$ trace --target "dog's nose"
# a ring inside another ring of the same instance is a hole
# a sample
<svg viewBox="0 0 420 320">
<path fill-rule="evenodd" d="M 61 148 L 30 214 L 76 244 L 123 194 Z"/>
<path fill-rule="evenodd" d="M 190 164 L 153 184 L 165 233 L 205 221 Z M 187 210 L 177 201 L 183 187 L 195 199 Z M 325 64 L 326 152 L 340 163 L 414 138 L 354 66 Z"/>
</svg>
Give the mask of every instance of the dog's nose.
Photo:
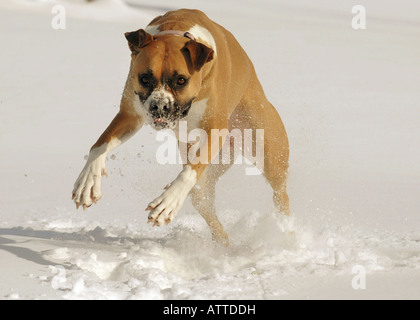
<svg viewBox="0 0 420 320">
<path fill-rule="evenodd" d="M 150 104 L 150 111 L 153 113 L 161 112 L 165 113 L 169 112 L 169 108 L 168 104 L 155 102 Z"/>
<path fill-rule="evenodd" d="M 155 112 L 159 110 L 159 108 L 157 104 L 151 104 L 150 107 L 150 111 Z"/>
</svg>

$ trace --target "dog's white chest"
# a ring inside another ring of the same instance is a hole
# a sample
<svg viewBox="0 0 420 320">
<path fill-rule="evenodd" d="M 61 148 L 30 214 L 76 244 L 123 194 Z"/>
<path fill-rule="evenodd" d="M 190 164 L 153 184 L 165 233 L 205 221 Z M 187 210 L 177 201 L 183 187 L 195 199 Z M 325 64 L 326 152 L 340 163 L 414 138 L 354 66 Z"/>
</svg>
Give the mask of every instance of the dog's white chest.
<svg viewBox="0 0 420 320">
<path fill-rule="evenodd" d="M 185 128 L 186 126 L 188 134 L 191 130 L 198 128 L 200 128 L 200 123 L 203 117 L 205 111 L 207 107 L 207 100 L 209 99 L 204 99 L 193 103 L 189 111 L 187 116 L 181 120 L 179 120 L 184 122 L 182 126 L 180 127 Z M 178 123 L 175 131 L 179 140 L 179 130 L 180 126 L 179 123 Z"/>
<path fill-rule="evenodd" d="M 190 109 L 186 118 L 185 119 L 187 122 L 187 128 L 189 132 L 193 129 L 198 128 L 200 127 L 200 123 L 203 117 L 205 111 L 207 107 L 207 100 L 209 99 L 204 99 L 193 103 Z"/>
</svg>

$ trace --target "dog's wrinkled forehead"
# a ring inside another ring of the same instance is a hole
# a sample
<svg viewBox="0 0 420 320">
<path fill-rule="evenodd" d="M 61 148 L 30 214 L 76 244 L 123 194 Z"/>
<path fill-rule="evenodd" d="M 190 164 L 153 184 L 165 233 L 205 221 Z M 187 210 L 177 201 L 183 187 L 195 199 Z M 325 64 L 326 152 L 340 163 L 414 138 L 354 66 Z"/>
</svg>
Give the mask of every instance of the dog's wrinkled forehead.
<svg viewBox="0 0 420 320">
<path fill-rule="evenodd" d="M 142 29 L 136 31 L 128 32 L 125 35 L 130 49 L 132 53 L 132 57 L 137 65 L 147 66 L 155 72 L 159 68 L 158 64 L 161 63 L 161 72 L 165 69 L 168 73 L 176 71 L 186 73 L 193 74 L 200 71 L 204 64 L 212 60 L 214 51 L 205 45 L 196 41 L 193 35 L 187 37 L 174 35 L 170 33 L 157 34 L 154 37 Z M 175 70 L 181 68 L 186 70 Z"/>
</svg>

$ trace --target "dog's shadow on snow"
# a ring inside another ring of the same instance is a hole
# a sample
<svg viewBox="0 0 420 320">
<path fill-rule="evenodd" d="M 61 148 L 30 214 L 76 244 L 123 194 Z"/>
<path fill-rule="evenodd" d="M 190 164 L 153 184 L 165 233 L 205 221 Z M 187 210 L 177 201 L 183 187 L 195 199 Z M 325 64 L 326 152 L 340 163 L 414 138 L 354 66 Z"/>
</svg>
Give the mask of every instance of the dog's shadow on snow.
<svg viewBox="0 0 420 320">
<path fill-rule="evenodd" d="M 7 238 L 0 236 L 0 249 L 8 252 L 20 258 L 42 265 L 53 265 L 54 263 L 43 258 L 40 253 L 30 249 L 24 247 L 16 246 L 14 245 L 19 243 L 15 240 L 11 240 Z M 5 234 L 0 231 L 0 235 Z M 6 235 L 9 234 L 10 233 L 5 233 Z"/>
<path fill-rule="evenodd" d="M 233 240 L 229 247 L 225 247 L 211 240 L 209 235 L 202 235 L 181 226 L 176 227 L 170 232 L 161 237 L 134 237 L 119 235 L 110 235 L 108 231 L 98 226 L 92 230 L 80 230 L 73 232 L 66 232 L 51 230 L 38 230 L 30 228 L 17 227 L 7 228 L 0 228 L 0 250 L 8 252 L 22 259 L 46 266 L 57 265 L 57 263 L 48 259 L 52 258 L 47 250 L 42 251 L 42 247 L 50 249 L 73 246 L 78 247 L 92 246 L 98 248 L 103 246 L 116 245 L 121 248 L 136 245 L 148 247 L 152 243 L 175 250 L 181 255 L 185 254 L 191 257 L 191 252 L 200 247 L 197 256 L 201 257 L 201 249 L 206 248 L 205 252 L 235 257 L 239 254 L 240 257 L 243 252 L 248 252 L 263 246 L 294 250 L 295 243 L 293 234 L 280 232 L 270 215 L 253 214 L 250 221 L 234 222 L 234 227 L 229 230 Z"/>
<path fill-rule="evenodd" d="M 128 237 L 109 236 L 105 230 L 99 227 L 89 231 L 67 232 L 61 232 L 49 230 L 35 230 L 31 228 L 15 227 L 11 228 L 0 228 L 0 250 L 6 251 L 22 259 L 27 260 L 42 265 L 56 265 L 56 263 L 47 259 L 43 256 L 42 251 L 37 251 L 29 248 L 24 244 L 36 239 L 41 239 L 57 241 L 73 241 L 81 243 L 94 243 L 99 244 L 122 243 L 126 243 L 137 244 L 147 239 L 143 238 L 139 239 Z M 168 241 L 165 239 L 149 239 L 161 243 Z M 16 236 L 24 238 L 17 240 L 15 238 Z M 10 238 L 6 236 L 12 236 Z"/>
</svg>

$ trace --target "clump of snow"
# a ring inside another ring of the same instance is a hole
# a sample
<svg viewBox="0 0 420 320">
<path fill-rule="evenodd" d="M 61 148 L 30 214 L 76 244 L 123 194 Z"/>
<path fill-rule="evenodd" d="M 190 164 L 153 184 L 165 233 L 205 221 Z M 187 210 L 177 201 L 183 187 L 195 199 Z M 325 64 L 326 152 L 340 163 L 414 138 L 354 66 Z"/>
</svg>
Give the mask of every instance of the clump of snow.
<svg viewBox="0 0 420 320">
<path fill-rule="evenodd" d="M 325 277 L 330 278 L 347 279 L 346 288 L 350 292 L 353 266 L 363 266 L 369 278 L 377 272 L 391 272 L 396 269 L 407 271 L 419 270 L 418 242 L 405 235 L 396 235 L 386 243 L 378 243 L 376 239 L 382 239 L 388 235 L 377 232 L 368 237 L 349 228 L 329 228 L 322 230 L 315 230 L 301 221 L 296 221 L 293 230 L 282 231 L 281 220 L 271 213 L 263 214 L 254 210 L 247 221 L 236 211 L 236 221 L 232 220 L 228 230 L 233 243 L 228 249 L 213 242 L 199 230 L 193 230 L 180 226 L 175 227 L 164 237 L 149 238 L 136 236 L 100 238 L 92 241 L 77 241 L 70 247 L 43 251 L 43 256 L 61 264 L 50 267 L 50 275 L 43 279 L 54 289 L 65 292 L 63 297 L 69 299 L 238 299 L 273 299 L 296 294 L 296 280 L 304 277 L 309 285 L 315 285 L 316 279 Z M 395 252 L 402 252 L 408 243 L 416 249 L 395 257 Z M 394 247 L 394 253 L 390 254 L 382 248 Z M 230 209 L 223 213 L 234 217 L 235 213 Z"/>
<path fill-rule="evenodd" d="M 19 299 L 20 297 L 18 293 L 13 293 L 7 296 L 6 297 L 10 299 Z"/>
</svg>

